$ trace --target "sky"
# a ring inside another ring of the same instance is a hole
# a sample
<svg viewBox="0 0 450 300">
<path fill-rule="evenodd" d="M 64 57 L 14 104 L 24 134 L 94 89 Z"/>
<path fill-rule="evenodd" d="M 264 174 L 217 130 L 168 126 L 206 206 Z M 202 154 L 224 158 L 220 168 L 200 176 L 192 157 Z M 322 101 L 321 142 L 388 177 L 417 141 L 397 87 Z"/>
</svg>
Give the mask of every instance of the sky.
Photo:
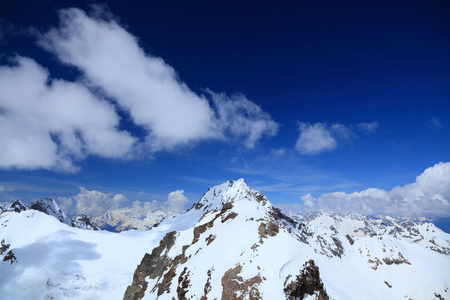
<svg viewBox="0 0 450 300">
<path fill-rule="evenodd" d="M 448 1 L 170 1 L 42 1 L 36 2 L 7 0 L 0 3 L 0 201 L 20 200 L 27 202 L 44 197 L 54 198 L 71 213 L 100 214 L 111 208 L 134 207 L 180 210 L 192 206 L 208 188 L 226 181 L 244 178 L 249 186 L 264 193 L 275 206 L 297 211 L 318 210 L 407 216 L 450 217 L 450 10 Z"/>
</svg>

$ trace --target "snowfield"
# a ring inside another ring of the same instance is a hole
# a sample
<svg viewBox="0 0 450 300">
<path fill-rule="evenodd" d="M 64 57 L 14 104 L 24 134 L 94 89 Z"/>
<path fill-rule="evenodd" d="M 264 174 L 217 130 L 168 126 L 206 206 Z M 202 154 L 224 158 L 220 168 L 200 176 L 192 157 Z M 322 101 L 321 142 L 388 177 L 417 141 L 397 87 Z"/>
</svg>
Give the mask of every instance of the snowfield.
<svg viewBox="0 0 450 300">
<path fill-rule="evenodd" d="M 191 210 L 174 218 L 166 218 L 159 226 L 147 231 L 137 230 L 115 233 L 74 228 L 60 222 L 54 217 L 35 210 L 16 212 L 7 211 L 0 214 L 1 263 L 0 268 L 0 294 L 2 299 L 124 299 L 198 299 L 294 299 L 302 297 L 308 299 L 378 299 L 450 299 L 450 236 L 429 223 L 389 218 L 375 219 L 358 215 L 334 215 L 325 213 L 288 217 L 273 207 L 264 195 L 250 188 L 241 180 L 224 183 L 210 189 Z"/>
</svg>

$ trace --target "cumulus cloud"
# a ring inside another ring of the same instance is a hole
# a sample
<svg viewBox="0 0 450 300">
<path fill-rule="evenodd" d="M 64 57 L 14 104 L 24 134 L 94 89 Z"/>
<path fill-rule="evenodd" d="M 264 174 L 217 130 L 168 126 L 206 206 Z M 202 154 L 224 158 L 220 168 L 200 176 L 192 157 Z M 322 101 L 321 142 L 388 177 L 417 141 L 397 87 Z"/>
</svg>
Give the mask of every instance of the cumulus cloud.
<svg viewBox="0 0 450 300">
<path fill-rule="evenodd" d="M 308 194 L 301 197 L 304 205 L 310 210 L 319 210 L 342 213 L 355 212 L 364 214 L 379 215 L 426 217 L 450 217 L 450 162 L 445 163 L 441 162 L 425 170 L 422 174 L 417 177 L 414 183 L 396 187 L 390 191 L 374 188 L 370 188 L 362 191 L 349 194 L 342 192 L 337 192 L 324 194 L 317 199 Z"/>
<path fill-rule="evenodd" d="M 128 132 L 117 129 L 119 119 L 112 105 L 95 97 L 87 88 L 75 83 L 59 80 L 50 80 L 48 71 L 31 59 L 18 56 L 13 61 L 14 65 L 0 67 L 0 154 L 0 168 L 6 168 L 33 169 L 37 168 L 54 169 L 62 169 L 68 171 L 77 170 L 71 162 L 75 159 L 82 159 L 85 155 L 90 154 L 111 158 L 124 157 L 129 153 L 135 140 Z"/>
<path fill-rule="evenodd" d="M 134 201 L 131 206 L 127 206 L 129 203 L 128 199 L 122 194 L 107 194 L 99 191 L 93 190 L 90 191 L 83 187 L 79 187 L 80 191 L 75 197 L 59 197 L 58 199 L 61 209 L 71 215 L 85 214 L 94 217 L 102 215 L 108 211 L 120 209 L 124 209 L 128 214 L 138 216 L 145 216 L 148 212 L 156 210 L 178 214 L 183 212 L 185 204 L 190 201 L 184 196 L 184 190 L 179 190 L 169 193 L 166 202 L 160 202 L 155 200 L 150 202 Z"/>
<path fill-rule="evenodd" d="M 233 135 L 244 136 L 246 145 L 251 147 L 265 133 L 273 135 L 277 125 L 257 105 L 243 97 L 230 98 L 224 95 L 210 92 L 217 111 L 217 118 L 216 112 L 204 95 L 197 95 L 178 79 L 175 70 L 160 58 L 145 53 L 139 46 L 137 39 L 112 19 L 101 19 L 88 16 L 84 11 L 77 9 L 60 10 L 61 25 L 45 34 L 40 42 L 43 47 L 52 52 L 63 62 L 76 67 L 82 71 L 90 83 L 101 88 L 116 101 L 121 108 L 129 112 L 134 122 L 148 131 L 148 144 L 153 151 L 171 149 L 178 145 L 206 138 L 221 138 L 227 130 Z"/>
<path fill-rule="evenodd" d="M 128 158 L 141 153 L 154 153 L 158 151 L 166 151 L 206 139 L 227 140 L 239 140 L 251 149 L 261 137 L 276 135 L 277 125 L 259 106 L 242 96 L 228 96 L 211 92 L 201 95 L 195 93 L 179 79 L 174 69 L 160 58 L 148 54 L 139 46 L 137 38 L 124 29 L 107 13 L 98 6 L 91 17 L 76 7 L 59 11 L 60 22 L 58 26 L 39 36 L 39 44 L 57 57 L 59 61 L 68 66 L 77 68 L 83 76 L 79 81 L 71 82 L 51 78 L 48 71 L 30 58 L 17 57 L 12 65 L 0 67 L 0 152 L 0 168 L 34 169 L 38 168 L 77 171 L 75 161 L 83 159 L 87 155 L 97 155 L 109 158 Z M 118 109 L 126 113 L 134 124 L 144 130 L 145 136 L 133 136 L 122 128 L 118 128 L 120 121 Z"/>
<path fill-rule="evenodd" d="M 330 131 L 326 128 L 324 124 L 320 123 L 312 124 L 300 123 L 299 126 L 300 132 L 300 136 L 295 146 L 296 150 L 303 154 L 310 155 L 314 155 L 320 153 L 334 150 L 337 146 L 337 142 L 331 135 Z"/>
<path fill-rule="evenodd" d="M 318 122 L 314 124 L 299 122 L 299 128 L 300 134 L 295 146 L 296 150 L 305 155 L 316 155 L 325 152 L 329 152 L 335 150 L 340 142 L 354 139 L 358 137 L 357 131 L 368 135 L 374 133 L 379 125 L 377 122 L 367 123 L 360 123 L 355 126 L 348 126 L 338 123 L 329 125 L 325 123 Z"/>
<path fill-rule="evenodd" d="M 60 206 L 62 210 L 70 214 L 76 215 L 81 214 L 85 214 L 91 216 L 97 216 L 102 214 L 109 210 L 115 209 L 119 208 L 122 203 L 126 203 L 127 201 L 126 197 L 122 194 L 109 195 L 95 190 L 90 191 L 83 187 L 79 187 L 80 191 L 77 195 L 72 198 L 60 197 L 57 199 L 61 202 Z"/>
</svg>

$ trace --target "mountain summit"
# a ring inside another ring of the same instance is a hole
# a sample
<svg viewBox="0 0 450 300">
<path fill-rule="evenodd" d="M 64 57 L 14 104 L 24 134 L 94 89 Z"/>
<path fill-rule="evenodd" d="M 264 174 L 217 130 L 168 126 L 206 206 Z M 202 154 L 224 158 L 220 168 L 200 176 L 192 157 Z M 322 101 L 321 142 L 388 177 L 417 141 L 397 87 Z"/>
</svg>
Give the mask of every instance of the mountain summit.
<svg viewBox="0 0 450 300">
<path fill-rule="evenodd" d="M 450 299 L 450 236 L 430 223 L 412 219 L 376 218 L 354 214 L 342 215 L 325 213 L 288 216 L 273 206 L 263 194 L 247 186 L 243 179 L 235 181 L 229 181 L 211 188 L 185 213 L 172 218 L 166 218 L 158 226 L 146 231 L 136 230 L 118 233 L 78 229 L 59 222 L 55 217 L 32 209 L 22 210 L 20 203 L 0 213 L 0 293 L 3 299 L 30 299 L 35 298 L 70 299 L 293 299 Z"/>
<path fill-rule="evenodd" d="M 443 265 L 450 266 L 450 237 L 431 224 L 400 223 L 391 218 L 375 220 L 362 216 L 350 215 L 344 216 L 327 214 L 311 215 L 303 221 L 295 221 L 272 206 L 264 195 L 248 187 L 243 179 L 223 183 L 208 190 L 186 215 L 202 213 L 198 223 L 185 230 L 169 232 L 152 251 L 146 254 L 134 273 L 132 283 L 125 292 L 124 299 L 300 299 L 307 296 L 311 299 L 396 299 L 404 297 L 419 299 L 449 295 L 449 285 L 448 274 Z"/>
</svg>

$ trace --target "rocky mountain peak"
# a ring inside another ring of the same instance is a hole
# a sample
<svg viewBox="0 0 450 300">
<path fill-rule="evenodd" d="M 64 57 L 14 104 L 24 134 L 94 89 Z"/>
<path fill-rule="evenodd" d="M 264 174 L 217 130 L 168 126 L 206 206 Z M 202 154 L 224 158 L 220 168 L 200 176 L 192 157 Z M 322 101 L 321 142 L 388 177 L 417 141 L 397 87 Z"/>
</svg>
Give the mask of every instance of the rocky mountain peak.
<svg viewBox="0 0 450 300">
<path fill-rule="evenodd" d="M 11 204 L 10 209 L 14 211 L 15 212 L 20 213 L 18 212 L 24 211 L 28 209 L 28 207 L 19 200 L 16 200 Z"/>
<path fill-rule="evenodd" d="M 61 210 L 54 199 L 46 198 L 42 198 L 44 199 L 35 200 L 35 201 L 31 203 L 30 208 L 44 213 L 48 215 L 52 216 L 59 220 L 61 222 L 70 226 L 72 226 L 72 222 L 70 218 Z"/>
<path fill-rule="evenodd" d="M 265 196 L 261 193 L 247 186 L 244 179 L 241 178 L 235 181 L 227 181 L 211 188 L 204 194 L 198 202 L 193 205 L 192 209 L 205 211 L 220 210 L 225 204 L 230 203 L 232 204 L 238 201 L 249 201 L 257 203 L 261 206 L 271 210 L 272 206 Z"/>
</svg>

